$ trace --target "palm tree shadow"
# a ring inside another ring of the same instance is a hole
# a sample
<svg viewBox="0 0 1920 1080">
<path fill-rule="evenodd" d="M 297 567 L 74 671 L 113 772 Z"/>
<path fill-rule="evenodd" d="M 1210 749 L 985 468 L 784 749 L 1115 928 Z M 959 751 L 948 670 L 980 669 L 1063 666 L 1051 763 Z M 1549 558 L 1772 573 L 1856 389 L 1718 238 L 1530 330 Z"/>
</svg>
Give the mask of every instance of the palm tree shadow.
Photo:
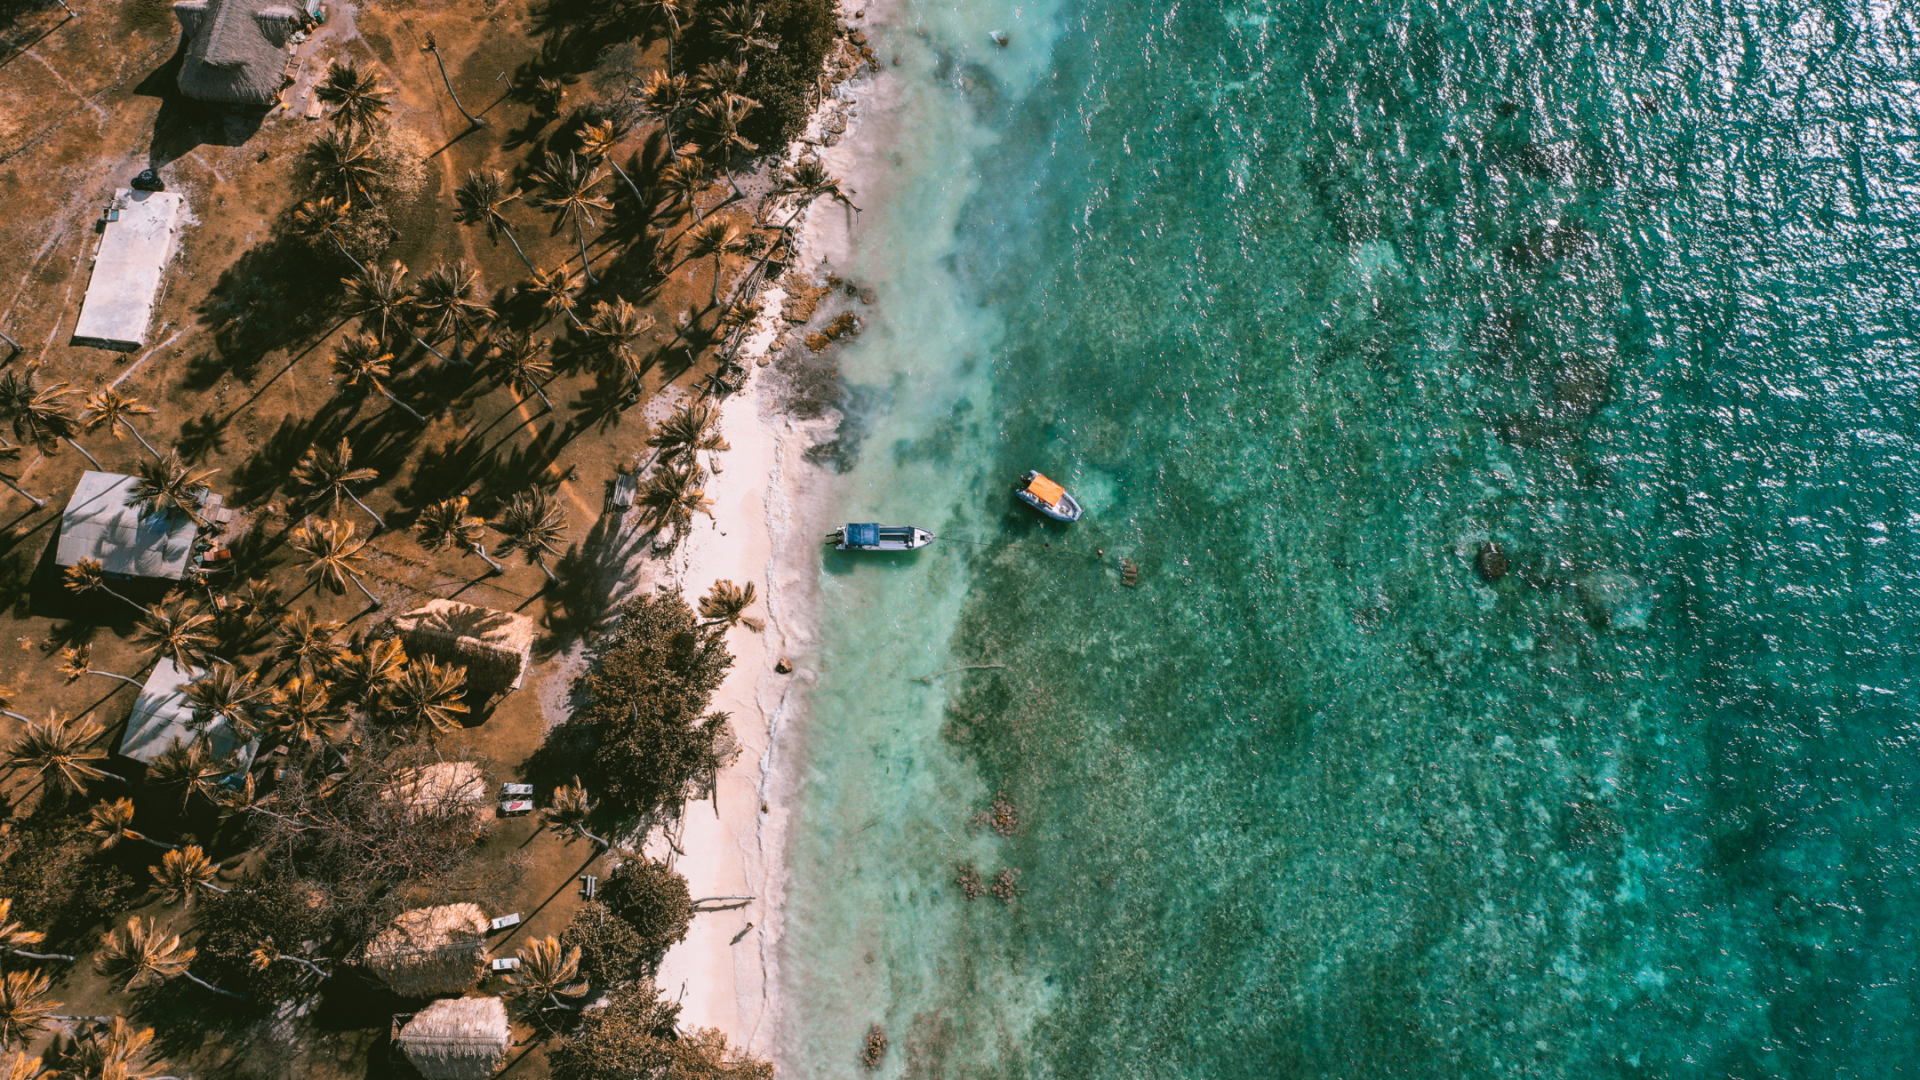
<svg viewBox="0 0 1920 1080">
<path fill-rule="evenodd" d="M 545 591 L 547 610 L 543 622 L 546 632 L 535 645 L 539 654 L 550 658 L 603 626 L 635 592 L 634 564 L 645 555 L 647 534 L 627 529 L 625 512 L 613 511 L 601 514 L 585 539 L 559 559 L 554 569 L 557 580 Z"/>
</svg>

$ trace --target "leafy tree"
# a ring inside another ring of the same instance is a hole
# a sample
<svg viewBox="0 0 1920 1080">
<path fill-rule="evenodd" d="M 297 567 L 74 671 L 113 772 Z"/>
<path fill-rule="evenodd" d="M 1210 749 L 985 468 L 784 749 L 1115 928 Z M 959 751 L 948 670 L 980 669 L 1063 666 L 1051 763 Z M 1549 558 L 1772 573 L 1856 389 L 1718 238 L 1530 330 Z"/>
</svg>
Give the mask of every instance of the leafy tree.
<svg viewBox="0 0 1920 1080">
<path fill-rule="evenodd" d="M 71 942 L 120 908 L 135 888 L 133 880 L 117 866 L 97 859 L 98 840 L 84 820 L 62 817 L 19 824 L 0 836 L 0 899 L 25 924 L 44 930 L 49 941 Z"/>
<path fill-rule="evenodd" d="M 613 914 L 606 905 L 596 901 L 583 903 L 568 924 L 561 937 L 562 945 L 581 948 L 580 971 L 594 986 L 603 990 L 625 985 L 648 975 L 657 959 L 647 941 L 628 921 Z"/>
<path fill-rule="evenodd" d="M 686 880 L 663 862 L 637 857 L 624 859 L 602 883 L 601 894 L 607 907 L 632 927 L 640 937 L 649 963 L 656 964 L 669 948 L 685 939 L 695 911 Z"/>
<path fill-rule="evenodd" d="M 314 983 L 316 976 L 327 976 L 321 951 L 333 940 L 332 909 L 326 888 L 276 870 L 227 893 L 206 896 L 196 916 L 200 965 L 219 984 L 243 989 L 251 1000 L 279 1001 Z M 265 958 L 258 956 L 270 945 L 272 950 Z"/>
<path fill-rule="evenodd" d="M 555 1046 L 548 1057 L 553 1080 L 632 1080 L 636 1077 L 663 1077 L 672 1060 L 667 1046 L 675 1039 L 679 1005 L 662 998 L 656 986 L 646 983 L 617 989 L 608 1005 L 585 1014 L 578 1027 Z"/>
<path fill-rule="evenodd" d="M 725 714 L 707 714 L 710 699 L 733 661 L 722 640 L 702 632 L 691 608 L 676 596 L 650 595 L 623 604 L 618 621 L 593 643 L 590 668 L 574 685 L 583 703 L 570 722 L 583 728 L 597 751 L 581 772 L 615 816 L 676 812 L 695 785 L 710 779 L 717 767 L 716 739 L 724 729 Z"/>
</svg>

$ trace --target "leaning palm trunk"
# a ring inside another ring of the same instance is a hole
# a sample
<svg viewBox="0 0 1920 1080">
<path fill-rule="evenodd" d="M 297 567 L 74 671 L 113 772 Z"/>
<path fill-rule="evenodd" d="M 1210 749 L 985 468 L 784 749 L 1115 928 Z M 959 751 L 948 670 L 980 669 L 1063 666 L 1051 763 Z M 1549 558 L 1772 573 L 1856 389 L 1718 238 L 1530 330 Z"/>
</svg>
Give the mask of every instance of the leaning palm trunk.
<svg viewBox="0 0 1920 1080">
<path fill-rule="evenodd" d="M 592 284 L 597 285 L 601 282 L 592 270 L 584 237 L 584 222 L 576 215 L 576 232 L 583 264 L 583 270 L 587 279 Z"/>
<path fill-rule="evenodd" d="M 0 483 L 4 483 L 10 489 L 28 499 L 38 508 L 43 508 L 48 504 L 46 499 L 36 496 L 22 488 L 11 479 L 0 474 Z"/>
<path fill-rule="evenodd" d="M 97 470 L 104 470 L 104 466 L 88 451 L 76 441 L 69 437 L 62 437 L 62 440 L 77 450 L 91 462 Z"/>
</svg>

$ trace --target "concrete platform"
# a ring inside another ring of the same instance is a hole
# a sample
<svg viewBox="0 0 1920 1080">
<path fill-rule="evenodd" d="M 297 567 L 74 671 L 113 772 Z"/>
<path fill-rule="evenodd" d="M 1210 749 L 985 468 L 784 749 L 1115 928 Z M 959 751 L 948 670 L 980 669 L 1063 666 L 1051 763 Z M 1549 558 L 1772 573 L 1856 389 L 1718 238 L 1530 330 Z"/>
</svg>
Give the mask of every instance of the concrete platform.
<svg viewBox="0 0 1920 1080">
<path fill-rule="evenodd" d="M 73 334 L 72 343 L 128 351 L 139 348 L 144 341 L 167 263 L 175 250 L 184 198 L 180 193 L 116 190 L 115 201 L 121 208 L 118 219 L 105 223 L 88 290 Z"/>
</svg>

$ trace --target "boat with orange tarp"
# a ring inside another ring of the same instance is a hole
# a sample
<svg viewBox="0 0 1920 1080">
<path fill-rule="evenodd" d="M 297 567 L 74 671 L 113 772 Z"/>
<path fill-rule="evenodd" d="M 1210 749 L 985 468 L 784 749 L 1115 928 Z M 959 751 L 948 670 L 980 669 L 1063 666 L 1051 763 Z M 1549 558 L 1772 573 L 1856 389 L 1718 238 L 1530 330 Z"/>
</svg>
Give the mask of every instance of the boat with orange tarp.
<svg viewBox="0 0 1920 1080">
<path fill-rule="evenodd" d="M 1062 522 L 1075 522 L 1082 516 L 1082 508 L 1065 488 L 1035 470 L 1027 474 L 1022 486 L 1015 490 L 1016 496 L 1046 516 Z"/>
</svg>

